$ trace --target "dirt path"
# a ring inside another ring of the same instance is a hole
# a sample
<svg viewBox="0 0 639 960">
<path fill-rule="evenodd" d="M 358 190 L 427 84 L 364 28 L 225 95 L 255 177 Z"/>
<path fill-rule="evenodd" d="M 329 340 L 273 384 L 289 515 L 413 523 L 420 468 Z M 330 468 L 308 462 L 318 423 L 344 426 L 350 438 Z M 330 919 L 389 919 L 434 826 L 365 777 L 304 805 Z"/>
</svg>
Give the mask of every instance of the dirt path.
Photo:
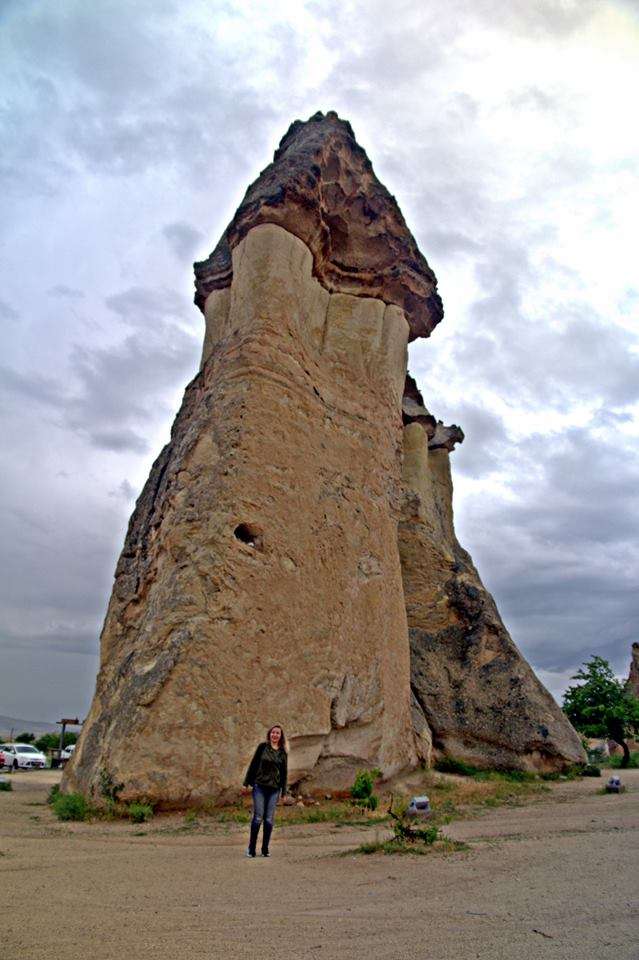
<svg viewBox="0 0 639 960">
<path fill-rule="evenodd" d="M 0 793 L 0 901 L 2 905 L 0 956 L 9 960 L 190 960 L 205 958 L 232 960 L 453 960 L 639 960 L 639 770 L 624 774 L 630 790 L 621 796 L 598 796 L 603 780 L 583 780 L 555 785 L 550 798 L 524 807 L 502 808 L 474 820 L 455 822 L 445 832 L 470 844 L 469 851 L 446 856 L 334 856 L 385 830 L 322 825 L 286 827 L 275 833 L 272 859 L 245 860 L 245 828 L 214 823 L 190 828 L 180 817 L 158 818 L 151 824 L 58 824 L 43 800 L 56 773 L 15 774 L 13 793 Z"/>
</svg>

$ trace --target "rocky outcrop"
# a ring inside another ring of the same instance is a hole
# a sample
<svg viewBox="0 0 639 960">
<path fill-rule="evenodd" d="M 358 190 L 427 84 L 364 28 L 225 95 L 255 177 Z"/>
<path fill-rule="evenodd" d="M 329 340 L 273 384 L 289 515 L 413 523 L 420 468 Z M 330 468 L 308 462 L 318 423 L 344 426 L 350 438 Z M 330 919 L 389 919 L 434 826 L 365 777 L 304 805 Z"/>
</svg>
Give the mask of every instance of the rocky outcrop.
<svg viewBox="0 0 639 960">
<path fill-rule="evenodd" d="M 458 427 L 438 424 L 434 434 L 417 419 L 404 426 L 404 492 L 403 515 L 398 534 L 410 640 L 412 693 L 431 730 L 434 751 L 483 767 L 511 768 L 543 772 L 585 760 L 580 740 L 553 698 L 539 682 L 509 636 L 490 594 L 486 591 L 468 553 L 458 544 L 453 527 L 452 488 L 449 453 L 464 436 Z"/>
<path fill-rule="evenodd" d="M 156 462 L 130 523 L 102 636 L 100 669 L 94 701 L 73 761 L 65 776 L 66 786 L 99 795 L 103 773 L 124 786 L 120 796 L 182 806 L 236 793 L 252 748 L 270 723 L 281 722 L 291 739 L 290 778 L 314 786 L 347 786 L 361 766 L 380 767 L 387 776 L 416 765 L 417 750 L 412 732 L 408 643 L 397 542 L 397 525 L 401 496 L 401 406 L 408 326 L 400 309 L 376 299 L 329 293 L 312 275 L 312 255 L 304 243 L 277 224 L 261 224 L 250 230 L 234 249 L 232 290 L 212 292 L 206 303 L 208 355 L 186 394 L 169 443 Z"/>
<path fill-rule="evenodd" d="M 64 771 L 63 789 L 179 807 L 235 797 L 254 744 L 274 721 L 283 724 L 290 741 L 289 778 L 312 788 L 345 788 L 361 767 L 379 767 L 387 778 L 428 760 L 434 748 L 492 764 L 544 768 L 576 757 L 571 730 L 518 654 L 469 560 L 454 539 L 448 454 L 464 435 L 458 426 L 447 427 L 429 413 L 413 380 L 405 380 L 408 339 L 428 335 L 443 314 L 434 276 L 409 231 L 394 199 L 379 182 L 348 124 L 331 112 L 291 126 L 269 166 L 250 189 L 209 260 L 196 265 L 196 299 L 207 319 L 200 371 L 187 389 L 168 444 L 156 461 L 131 518 L 104 625 L 95 696 L 73 759 Z"/>
<path fill-rule="evenodd" d="M 280 225 L 305 242 L 313 256 L 313 272 L 326 290 L 378 298 L 403 309 L 410 328 L 409 339 L 428 335 L 444 315 L 436 279 L 406 225 L 398 204 L 377 178 L 365 152 L 356 141 L 351 126 L 332 112 L 315 114 L 308 122 L 295 121 L 282 139 L 272 162 L 250 187 L 225 233 L 207 260 L 196 264 L 196 302 L 203 309 L 210 291 L 229 288 L 233 274 L 232 250 L 251 228 L 265 222 Z"/>
</svg>

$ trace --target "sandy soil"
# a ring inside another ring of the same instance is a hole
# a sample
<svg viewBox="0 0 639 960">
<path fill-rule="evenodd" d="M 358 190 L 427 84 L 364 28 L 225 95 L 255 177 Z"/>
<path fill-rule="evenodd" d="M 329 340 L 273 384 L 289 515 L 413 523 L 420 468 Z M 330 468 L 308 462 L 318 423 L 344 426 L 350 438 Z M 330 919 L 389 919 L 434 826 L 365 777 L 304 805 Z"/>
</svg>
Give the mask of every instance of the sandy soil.
<svg viewBox="0 0 639 960">
<path fill-rule="evenodd" d="M 598 796 L 603 780 L 585 780 L 556 784 L 547 798 L 522 807 L 501 808 L 472 820 L 458 821 L 445 829 L 450 836 L 470 843 L 470 850 L 443 856 L 336 856 L 366 840 L 385 835 L 384 827 L 287 826 L 275 831 L 272 859 L 245 860 L 246 828 L 207 821 L 193 828 L 179 816 L 157 818 L 150 824 L 58 823 L 45 803 L 46 792 L 59 775 L 47 771 L 12 775 L 13 793 L 0 793 L 0 883 L 2 908 L 0 955 L 7 960 L 193 960 L 205 958 L 272 960 L 355 960 L 503 960 L 639 960 L 639 770 L 623 774 L 629 791 L 620 796 Z"/>
</svg>

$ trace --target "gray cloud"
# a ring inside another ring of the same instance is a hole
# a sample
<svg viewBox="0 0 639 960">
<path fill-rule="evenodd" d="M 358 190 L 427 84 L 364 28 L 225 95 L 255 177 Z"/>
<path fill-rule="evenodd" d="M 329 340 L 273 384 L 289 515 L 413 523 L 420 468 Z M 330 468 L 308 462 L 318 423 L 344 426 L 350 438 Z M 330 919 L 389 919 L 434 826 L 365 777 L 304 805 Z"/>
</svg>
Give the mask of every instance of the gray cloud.
<svg viewBox="0 0 639 960">
<path fill-rule="evenodd" d="M 542 668 L 561 671 L 595 651 L 605 651 L 619 671 L 623 672 L 639 614 L 639 597 L 636 587 L 639 562 L 639 459 L 635 451 L 592 435 L 589 428 L 581 428 L 550 438 L 539 436 L 523 448 L 512 446 L 509 466 L 514 500 L 483 499 L 480 511 L 465 509 L 460 527 L 488 584 L 498 598 L 501 611 L 523 649 Z"/>
<path fill-rule="evenodd" d="M 165 225 L 162 231 L 171 249 L 179 261 L 184 262 L 193 257 L 198 249 L 201 248 L 204 238 L 203 234 L 186 222 L 178 221 Z"/>
<path fill-rule="evenodd" d="M 85 295 L 81 290 L 62 284 L 57 284 L 49 289 L 48 292 L 51 296 L 61 299 L 74 301 L 84 299 Z"/>
<path fill-rule="evenodd" d="M 508 451 L 507 435 L 502 419 L 482 406 L 475 406 L 469 403 L 459 404 L 455 414 L 456 420 L 464 431 L 465 441 L 456 449 L 453 462 L 455 471 L 468 476 L 478 478 L 499 470 Z"/>
<path fill-rule="evenodd" d="M 610 297 L 610 312 L 590 300 L 594 278 L 557 242 L 557 222 L 577 215 L 606 233 L 599 286 L 611 283 L 604 261 L 617 262 L 612 205 L 620 171 L 632 172 L 628 126 L 615 143 L 614 130 L 582 139 L 589 122 L 588 78 L 543 77 L 539 71 L 500 66 L 499 43 L 556 58 L 559 51 L 580 51 L 581 33 L 601 11 L 633 10 L 631 5 L 603 0 L 561 3 L 493 0 L 399 1 L 389 20 L 387 4 L 306 3 L 300 22 L 279 9 L 249 13 L 239 4 L 144 0 L 132 5 L 65 0 L 65 4 L 6 3 L 0 42 L 2 80 L 0 186 L 4 278 L 0 314 L 10 328 L 0 376 L 7 435 L 7 482 L 2 512 L 5 580 L 1 585 L 3 677 L 13 678 L 1 696 L 17 717 L 29 701 L 50 712 L 80 691 L 85 710 L 92 691 L 99 631 L 132 500 L 170 427 L 181 390 L 197 368 L 202 321 L 192 304 L 191 259 L 212 249 L 250 182 L 267 162 L 291 119 L 334 107 L 349 119 L 439 277 L 447 315 L 429 344 L 415 345 L 413 366 L 435 415 L 461 423 L 468 438 L 452 459 L 462 496 L 457 507 L 460 538 L 471 550 L 515 636 L 535 665 L 570 670 L 594 650 L 608 654 L 621 670 L 636 617 L 631 585 L 636 575 L 636 457 L 630 432 L 636 420 L 637 356 L 632 324 L 639 297 L 630 283 Z M 521 144 L 516 121 L 523 120 L 539 139 Z M 559 431 L 566 414 L 586 426 Z M 502 69 L 495 91 L 482 81 Z"/>
<path fill-rule="evenodd" d="M 4 320 L 10 322 L 14 322 L 18 320 L 20 316 L 19 312 L 14 309 L 11 305 L 0 298 L 0 320 Z"/>
</svg>

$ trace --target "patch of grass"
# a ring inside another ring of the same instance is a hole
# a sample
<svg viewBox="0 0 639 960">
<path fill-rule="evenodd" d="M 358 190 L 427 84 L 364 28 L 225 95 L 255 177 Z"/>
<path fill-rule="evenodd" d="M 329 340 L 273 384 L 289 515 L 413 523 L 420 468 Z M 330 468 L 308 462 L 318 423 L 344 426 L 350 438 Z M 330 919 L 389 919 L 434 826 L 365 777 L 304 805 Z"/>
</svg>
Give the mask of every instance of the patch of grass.
<svg viewBox="0 0 639 960">
<path fill-rule="evenodd" d="M 0 781 L 0 791 L 5 792 L 11 792 L 13 789 L 13 785 L 9 780 Z"/>
<path fill-rule="evenodd" d="M 195 825 L 197 822 L 197 812 L 192 809 L 185 811 L 184 818 L 184 825 Z"/>
<path fill-rule="evenodd" d="M 52 807 L 55 814 L 59 820 L 66 821 L 84 821 L 90 818 L 92 811 L 90 804 L 84 796 L 76 793 L 64 794 L 58 792 L 52 801 Z"/>
<path fill-rule="evenodd" d="M 210 815 L 217 821 L 223 823 L 235 823 L 244 825 L 249 823 L 252 817 L 251 812 L 247 810 L 238 808 L 230 808 L 228 809 L 222 809 L 214 812 Z"/>
<path fill-rule="evenodd" d="M 58 784 L 54 784 L 50 789 L 47 796 L 46 800 L 47 804 L 52 805 L 60 793 L 60 789 Z"/>
<path fill-rule="evenodd" d="M 571 781 L 581 777 L 584 766 L 583 764 L 573 764 L 559 771 L 554 771 L 541 774 L 540 778 L 545 781 Z"/>
<path fill-rule="evenodd" d="M 382 822 L 388 819 L 386 814 L 373 815 L 374 809 L 346 803 L 333 805 L 326 807 L 322 806 L 316 807 L 296 807 L 288 808 L 286 815 L 281 818 L 280 822 L 292 825 L 310 823 L 332 823 L 336 825 L 370 825 Z M 371 809 L 371 815 L 366 815 L 366 809 Z"/>
<path fill-rule="evenodd" d="M 445 773 L 471 777 L 481 772 L 478 768 L 462 760 L 447 756 L 438 759 L 434 765 L 434 769 L 441 773 Z"/>
<path fill-rule="evenodd" d="M 426 776 L 423 791 L 428 794 L 433 812 L 430 822 L 443 825 L 463 816 L 472 816 L 483 808 L 493 808 L 503 805 L 518 805 L 531 797 L 548 791 L 548 787 L 539 781 L 526 778 L 521 780 L 503 776 L 500 772 L 490 771 L 484 773 L 479 777 L 470 777 L 451 780 L 431 773 Z"/>
<path fill-rule="evenodd" d="M 536 773 L 517 769 L 482 769 L 457 758 L 445 756 L 440 758 L 434 765 L 434 769 L 439 772 L 472 778 L 482 781 L 487 780 L 504 780 L 517 783 L 528 782 L 534 782 L 537 778 Z"/>
<path fill-rule="evenodd" d="M 605 766 L 615 769 L 622 769 L 622 763 L 623 755 L 612 755 L 609 759 Z M 634 769 L 639 768 L 639 751 L 635 751 L 630 753 L 630 760 L 628 766 L 624 769 Z"/>
<path fill-rule="evenodd" d="M 370 812 L 348 800 L 336 803 L 304 806 L 290 805 L 282 805 L 277 808 L 277 821 L 279 826 L 321 823 L 329 823 L 338 826 L 344 825 L 367 826 L 386 821 L 388 818 L 386 814 Z M 251 810 L 238 806 L 224 808 L 210 809 L 210 815 L 216 822 L 246 825 L 251 821 Z"/>
<path fill-rule="evenodd" d="M 152 819 L 154 813 L 153 808 L 149 803 L 131 802 L 127 808 L 127 815 L 133 823 L 142 823 Z"/>
<path fill-rule="evenodd" d="M 434 853 L 453 853 L 468 850 L 469 846 L 465 843 L 442 837 L 433 844 L 419 844 L 402 842 L 394 839 L 364 843 L 354 849 L 342 852 L 341 856 L 347 856 L 360 854 L 365 855 L 380 853 L 387 855 L 415 855 L 422 856 Z"/>
</svg>

